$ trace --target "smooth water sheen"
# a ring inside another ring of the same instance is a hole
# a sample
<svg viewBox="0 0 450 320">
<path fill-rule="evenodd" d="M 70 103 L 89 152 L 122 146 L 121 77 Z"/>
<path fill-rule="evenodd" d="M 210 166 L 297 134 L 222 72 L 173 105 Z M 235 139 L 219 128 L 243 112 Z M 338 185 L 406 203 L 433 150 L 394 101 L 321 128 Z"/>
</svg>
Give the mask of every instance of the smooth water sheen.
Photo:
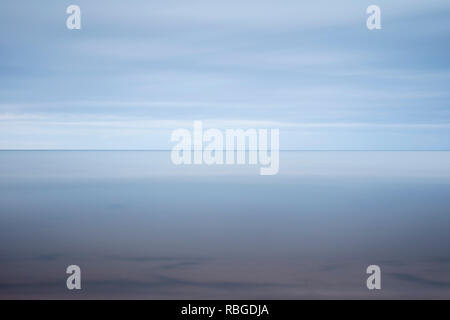
<svg viewBox="0 0 450 320">
<path fill-rule="evenodd" d="M 392 298 L 450 298 L 450 152 L 281 152 L 279 175 L 259 176 L 259 166 L 174 166 L 167 151 L 0 151 L 0 298 L 114 298 L 211 299 Z M 80 265 L 82 272 L 82 291 L 75 292 L 66 289 L 66 267 L 72 264 Z M 366 267 L 372 264 L 380 265 L 382 273 L 382 291 L 369 291 L 366 287 Z"/>
</svg>

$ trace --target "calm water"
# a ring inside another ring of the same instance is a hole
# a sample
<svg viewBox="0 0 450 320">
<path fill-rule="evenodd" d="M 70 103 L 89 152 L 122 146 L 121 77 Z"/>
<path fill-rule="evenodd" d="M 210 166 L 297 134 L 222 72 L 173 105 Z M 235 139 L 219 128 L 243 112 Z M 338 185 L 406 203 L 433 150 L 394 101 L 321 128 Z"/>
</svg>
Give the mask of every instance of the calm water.
<svg viewBox="0 0 450 320">
<path fill-rule="evenodd" d="M 0 151 L 0 298 L 211 298 L 236 299 L 289 298 L 450 298 L 450 152 L 281 152 L 280 171 L 277 176 L 259 176 L 259 166 L 173 166 L 168 152 Z M 78 292 L 67 291 L 65 267 L 75 263 L 82 268 L 82 291 Z M 382 268 L 382 291 L 367 291 L 365 267 L 377 263 Z"/>
</svg>

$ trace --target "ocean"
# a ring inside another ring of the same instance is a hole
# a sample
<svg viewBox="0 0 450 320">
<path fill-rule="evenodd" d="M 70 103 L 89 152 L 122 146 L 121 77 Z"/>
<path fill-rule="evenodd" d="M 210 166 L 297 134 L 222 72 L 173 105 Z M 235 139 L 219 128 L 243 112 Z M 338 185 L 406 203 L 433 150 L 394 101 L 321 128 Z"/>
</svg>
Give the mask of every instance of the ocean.
<svg viewBox="0 0 450 320">
<path fill-rule="evenodd" d="M 0 298 L 31 299 L 35 298 L 88 299 L 92 298 L 181 299 L 262 299 L 427 298 L 450 299 L 450 152 L 338 151 L 281 151 L 279 174 L 271 176 L 259 175 L 259 165 L 173 165 L 169 151 L 0 151 Z M 70 265 L 81 266 L 82 290 L 69 291 L 66 287 L 66 268 Z M 370 264 L 381 267 L 381 290 L 368 290 L 366 269 Z"/>
</svg>

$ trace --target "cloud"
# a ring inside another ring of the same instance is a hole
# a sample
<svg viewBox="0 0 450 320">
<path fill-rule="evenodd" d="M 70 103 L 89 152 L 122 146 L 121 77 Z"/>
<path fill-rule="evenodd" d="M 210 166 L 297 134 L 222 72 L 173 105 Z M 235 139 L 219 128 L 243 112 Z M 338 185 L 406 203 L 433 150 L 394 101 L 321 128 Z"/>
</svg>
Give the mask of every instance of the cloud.
<svg viewBox="0 0 450 320">
<path fill-rule="evenodd" d="M 39 255 L 35 257 L 35 260 L 44 261 L 54 261 L 59 259 L 64 256 L 63 255 L 58 253 L 52 253 L 48 254 L 45 254 Z"/>
<path fill-rule="evenodd" d="M 27 10 L 22 10 L 19 1 L 6 1 L 1 12 L 0 95 L 0 149 L 40 148 L 67 149 L 158 149 L 167 147 L 167 130 L 188 126 L 192 120 L 200 119 L 215 127 L 236 126 L 264 126 L 286 128 L 296 133 L 281 137 L 281 144 L 294 148 L 419 148 L 449 149 L 448 81 L 450 66 L 446 54 L 449 48 L 447 37 L 450 26 L 447 17 L 450 7 L 447 0 L 381 2 L 383 30 L 370 33 L 365 27 L 366 5 L 356 0 L 337 3 L 323 0 L 307 3 L 290 0 L 280 2 L 263 0 L 214 2 L 202 0 L 187 3 L 147 1 L 115 2 L 81 0 L 83 27 L 79 32 L 69 32 L 64 26 L 65 4 L 27 3 Z"/>
<path fill-rule="evenodd" d="M 156 263 L 156 266 L 153 267 L 160 270 L 171 270 L 189 267 L 198 266 L 202 264 L 207 263 L 210 259 L 200 257 L 196 257 L 186 258 L 182 257 L 148 256 L 132 256 L 130 257 L 107 257 L 110 259 L 124 261 L 136 262 L 145 263 Z"/>
<path fill-rule="evenodd" d="M 450 288 L 450 282 L 442 281 L 431 280 L 424 278 L 404 273 L 390 273 L 390 275 L 400 280 L 406 281 L 415 284 L 423 286 L 429 286 L 437 288 Z"/>
<path fill-rule="evenodd" d="M 24 124 L 49 127 L 47 126 L 83 126 L 96 128 L 111 127 L 137 129 L 164 129 L 191 128 L 194 120 L 141 119 L 143 118 L 116 115 L 74 114 L 57 113 L 49 114 L 48 113 L 26 114 L 2 113 L 0 116 L 0 121 L 6 122 L 7 125 L 18 124 Z M 299 129 L 322 128 L 381 128 L 404 129 L 437 129 L 442 128 L 446 129 L 450 128 L 450 123 L 393 123 L 361 122 L 291 122 L 243 119 L 225 119 L 201 119 L 205 124 L 205 130 L 207 127 L 218 128 L 236 127 L 251 128 L 295 128 Z"/>
<path fill-rule="evenodd" d="M 114 279 L 108 280 L 85 280 L 86 286 L 91 286 L 104 288 L 107 287 L 113 287 L 125 289 L 142 288 L 163 290 L 168 289 L 189 287 L 200 288 L 204 288 L 224 290 L 233 290 L 237 291 L 242 290 L 253 290 L 267 288 L 274 288 L 281 287 L 283 288 L 296 287 L 296 284 L 291 284 L 267 282 L 229 281 L 202 281 L 183 279 L 161 275 L 159 276 L 154 276 L 155 280 L 151 281 L 123 280 L 118 280 Z"/>
</svg>

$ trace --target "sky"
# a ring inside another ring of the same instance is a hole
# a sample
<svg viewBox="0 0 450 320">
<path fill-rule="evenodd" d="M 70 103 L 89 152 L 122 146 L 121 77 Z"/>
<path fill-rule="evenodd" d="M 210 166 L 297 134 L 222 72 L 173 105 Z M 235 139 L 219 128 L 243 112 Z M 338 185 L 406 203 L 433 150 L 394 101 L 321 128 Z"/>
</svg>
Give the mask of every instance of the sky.
<svg viewBox="0 0 450 320">
<path fill-rule="evenodd" d="M 171 149 L 170 133 L 177 128 L 192 129 L 193 120 L 203 120 L 205 128 L 280 128 L 280 149 L 291 150 L 450 150 L 450 144 L 450 4 L 449 0 L 369 1 L 354 0 L 334 1 L 247 0 L 207 1 L 102 1 L 45 1 L 3 0 L 0 11 L 0 149 Z M 81 30 L 68 30 L 66 9 L 71 3 L 81 7 Z M 366 8 L 374 3 L 381 8 L 381 30 L 368 30 Z"/>
</svg>

